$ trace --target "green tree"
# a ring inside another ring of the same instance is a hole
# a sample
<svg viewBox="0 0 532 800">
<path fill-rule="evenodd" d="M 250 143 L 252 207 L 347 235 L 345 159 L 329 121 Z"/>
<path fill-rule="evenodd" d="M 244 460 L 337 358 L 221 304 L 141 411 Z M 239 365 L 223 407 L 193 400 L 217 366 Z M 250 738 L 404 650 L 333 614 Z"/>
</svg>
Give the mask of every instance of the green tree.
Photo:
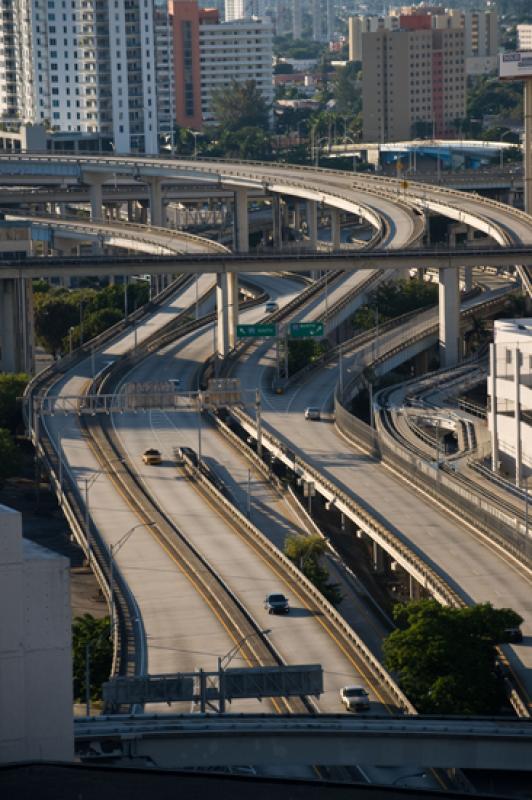
<svg viewBox="0 0 532 800">
<path fill-rule="evenodd" d="M 305 536 L 301 535 L 290 535 L 285 539 L 284 553 L 331 603 L 336 606 L 342 601 L 342 595 L 337 584 L 329 582 L 329 574 L 327 568 L 323 566 L 322 559 L 326 549 L 326 542 L 318 535 Z"/>
<path fill-rule="evenodd" d="M 327 347 L 327 340 L 320 341 L 313 339 L 288 339 L 288 367 L 290 375 L 298 371 L 308 364 L 312 363 L 326 351 Z"/>
<path fill-rule="evenodd" d="M 0 373 L 0 428 L 5 428 L 14 433 L 22 421 L 21 410 L 21 403 L 17 398 L 21 397 L 29 380 L 29 376 L 24 373 Z"/>
<path fill-rule="evenodd" d="M 110 621 L 108 617 L 97 619 L 86 612 L 83 616 L 75 618 L 72 625 L 73 649 L 73 687 L 74 699 L 83 700 L 85 696 L 86 686 L 86 659 L 87 645 L 89 645 L 90 655 L 90 689 L 91 699 L 96 700 L 101 699 L 102 693 L 102 685 L 109 677 L 111 669 L 113 649 L 109 634 Z"/>
<path fill-rule="evenodd" d="M 377 312 L 379 321 L 382 322 L 412 311 L 434 305 L 438 302 L 438 285 L 420 279 L 408 280 L 402 279 L 398 281 L 385 281 L 369 294 L 367 303 L 358 310 L 353 318 L 353 325 L 356 330 L 367 330 L 375 326 L 377 322 Z"/>
<path fill-rule="evenodd" d="M 233 80 L 229 86 L 219 89 L 213 93 L 211 104 L 213 113 L 222 130 L 238 131 L 244 128 L 259 128 L 266 130 L 270 127 L 269 108 L 255 81 L 249 80 L 242 83 Z"/>
<path fill-rule="evenodd" d="M 10 431 L 0 427 L 0 489 L 7 479 L 15 475 L 20 465 L 20 459 L 19 452 L 12 437 Z"/>
<path fill-rule="evenodd" d="M 272 149 L 270 137 L 262 128 L 248 126 L 236 131 L 227 129 L 223 131 L 220 137 L 220 144 L 225 155 L 241 159 L 264 160 L 269 160 L 272 156 Z"/>
<path fill-rule="evenodd" d="M 48 352 L 54 355 L 60 350 L 63 341 L 67 335 L 69 328 L 79 322 L 79 308 L 72 301 L 67 293 L 57 295 L 46 293 L 39 302 L 35 302 L 34 315 L 35 334 L 38 341 Z"/>
<path fill-rule="evenodd" d="M 115 308 L 111 308 L 107 307 L 88 314 L 84 317 L 83 330 L 84 341 L 87 341 L 97 336 L 119 321 L 123 319 L 124 315 L 123 312 Z M 80 328 L 79 325 L 74 328 L 73 335 L 73 341 L 76 346 L 80 343 Z M 63 348 L 65 351 L 69 343 L 67 338 L 63 343 Z"/>
<path fill-rule="evenodd" d="M 362 101 L 360 75 L 360 62 L 348 62 L 345 67 L 338 71 L 333 84 L 333 95 L 336 102 L 335 110 L 341 115 L 345 115 L 354 116 L 361 111 Z"/>
<path fill-rule="evenodd" d="M 420 713 L 449 714 L 498 714 L 505 700 L 503 683 L 496 669 L 496 644 L 508 641 L 507 629 L 521 625 L 522 618 L 511 609 L 495 609 L 488 603 L 461 609 L 445 607 L 433 600 L 422 600 L 394 607 L 394 618 L 399 628 L 386 638 L 383 648 L 385 667 L 397 675 L 401 686 Z"/>
</svg>

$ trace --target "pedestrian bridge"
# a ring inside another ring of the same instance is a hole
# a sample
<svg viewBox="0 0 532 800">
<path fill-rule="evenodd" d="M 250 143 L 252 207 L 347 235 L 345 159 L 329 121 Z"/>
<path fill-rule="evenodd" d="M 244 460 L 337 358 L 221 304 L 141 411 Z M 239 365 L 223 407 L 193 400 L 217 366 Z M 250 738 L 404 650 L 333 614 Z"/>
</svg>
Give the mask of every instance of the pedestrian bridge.
<svg viewBox="0 0 532 800">
<path fill-rule="evenodd" d="M 96 760 L 102 757 L 147 760 L 159 767 L 207 766 L 244 764 L 263 765 L 300 765 L 307 764 L 346 765 L 358 763 L 379 766 L 432 767 L 532 771 L 532 720 L 493 718 L 384 717 L 339 715 L 304 716 L 205 714 L 175 715 L 153 715 L 147 714 L 75 719 L 76 754 L 83 759 Z"/>
</svg>

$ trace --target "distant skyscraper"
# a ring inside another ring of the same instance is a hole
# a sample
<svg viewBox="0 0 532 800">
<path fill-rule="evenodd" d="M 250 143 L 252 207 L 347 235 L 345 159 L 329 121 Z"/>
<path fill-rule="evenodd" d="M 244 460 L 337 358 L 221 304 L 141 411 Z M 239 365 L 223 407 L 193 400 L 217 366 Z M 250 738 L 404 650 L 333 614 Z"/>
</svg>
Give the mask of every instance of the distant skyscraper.
<svg viewBox="0 0 532 800">
<path fill-rule="evenodd" d="M 260 16 L 259 0 L 225 0 L 225 21 L 231 21 L 239 19 L 249 18 L 255 16 Z"/>
<path fill-rule="evenodd" d="M 300 39 L 302 34 L 302 0 L 292 0 L 292 34 L 294 39 Z"/>
<path fill-rule="evenodd" d="M 335 30 L 335 0 L 312 0 L 311 15 L 312 13 L 312 36 L 315 41 L 331 41 Z"/>
<path fill-rule="evenodd" d="M 117 152 L 136 151 L 154 153 L 158 150 L 154 13 L 154 3 L 142 0 L 18 0 L 0 0 L 0 33 L 4 42 L 4 64 L 0 63 L 0 114 L 6 119 L 34 122 L 48 121 L 53 128 L 72 132 L 101 132 L 113 135 Z"/>
<path fill-rule="evenodd" d="M 455 120 L 464 118 L 466 111 L 466 89 L 464 43 L 464 31 L 460 29 L 433 30 L 426 17 L 419 16 L 402 19 L 405 28 L 395 31 L 383 30 L 373 33 L 364 33 L 362 39 L 363 141 L 375 142 L 398 141 L 425 135 L 443 137 L 455 134 L 454 126 Z"/>
<path fill-rule="evenodd" d="M 205 122 L 214 122 L 211 104 L 212 96 L 215 91 L 229 85 L 233 80 L 241 83 L 253 79 L 268 105 L 273 102 L 272 70 L 272 44 L 273 30 L 270 22 L 254 18 L 243 19 L 220 23 L 216 10 L 198 8 L 197 0 L 173 0 L 170 6 L 172 22 L 175 101 L 175 122 L 182 127 L 200 129 Z"/>
</svg>

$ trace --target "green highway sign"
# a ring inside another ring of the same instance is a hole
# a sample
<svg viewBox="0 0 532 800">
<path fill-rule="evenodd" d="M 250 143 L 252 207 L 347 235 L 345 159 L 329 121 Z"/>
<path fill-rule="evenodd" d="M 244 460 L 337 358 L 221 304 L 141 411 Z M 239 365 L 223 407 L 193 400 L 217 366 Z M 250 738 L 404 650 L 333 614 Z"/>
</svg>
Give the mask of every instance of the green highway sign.
<svg viewBox="0 0 532 800">
<path fill-rule="evenodd" d="M 255 324 L 241 324 L 237 325 L 237 338 L 256 337 L 275 337 L 277 333 L 277 327 L 275 323 L 259 323 Z"/>
<path fill-rule="evenodd" d="M 290 323 L 289 330 L 290 336 L 294 338 L 317 337 L 324 337 L 324 326 L 323 322 L 302 322 L 300 323 Z"/>
</svg>

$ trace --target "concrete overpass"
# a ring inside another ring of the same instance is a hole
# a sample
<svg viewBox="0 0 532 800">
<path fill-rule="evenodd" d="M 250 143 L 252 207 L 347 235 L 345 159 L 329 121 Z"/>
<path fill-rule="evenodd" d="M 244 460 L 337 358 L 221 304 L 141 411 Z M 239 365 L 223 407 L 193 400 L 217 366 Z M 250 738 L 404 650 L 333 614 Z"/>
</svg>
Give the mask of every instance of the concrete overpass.
<svg viewBox="0 0 532 800">
<path fill-rule="evenodd" d="M 327 766 L 357 764 L 410 767 L 455 768 L 532 771 L 532 721 L 506 719 L 410 717 L 400 718 L 338 715 L 301 716 L 237 715 L 178 715 L 120 716 L 76 719 L 75 724 L 76 751 L 79 757 L 89 761 L 101 758 L 124 760 L 128 763 L 147 760 L 158 767 L 173 768 L 192 765 L 199 767 L 245 764 L 281 766 L 323 764 Z"/>
<path fill-rule="evenodd" d="M 317 250 L 317 204 L 323 203 L 330 209 L 332 250 L 340 250 L 339 211 L 346 211 L 364 218 L 377 231 L 371 245 L 379 240 L 383 249 L 400 250 L 418 243 L 423 234 L 425 213 L 439 213 L 482 233 L 499 245 L 532 244 L 532 225 L 530 216 L 502 204 L 459 192 L 420 184 L 406 189 L 402 183 L 391 179 L 363 176 L 329 170 L 254 162 L 240 162 L 109 156 L 57 156 L 24 154 L 0 156 L 0 175 L 15 176 L 33 175 L 37 179 L 52 176 L 58 180 L 75 179 L 89 187 L 92 223 L 101 221 L 103 202 L 103 184 L 125 175 L 149 186 L 151 224 L 157 227 L 163 224 L 162 185 L 173 181 L 216 182 L 231 187 L 234 192 L 236 249 L 241 255 L 249 251 L 248 192 L 260 188 L 271 193 L 273 199 L 274 243 L 282 248 L 281 195 L 304 201 L 311 251 Z M 234 298 L 238 294 L 237 270 L 221 262 L 217 269 L 217 288 L 220 329 L 228 332 L 221 345 L 222 357 L 229 351 L 237 320 L 237 308 Z M 440 256 L 422 266 L 436 265 L 441 271 L 440 300 L 445 312 L 445 337 L 455 342 L 458 322 L 459 290 L 457 272 Z M 259 269 L 258 258 L 254 264 L 249 258 L 239 262 L 241 270 L 253 271 Z M 525 267 L 519 266 L 527 291 L 532 294 L 532 284 Z M 455 348 L 446 348 L 450 364 L 459 359 Z M 299 270 L 313 269 L 309 261 L 298 258 Z M 199 272 L 209 268 L 205 263 L 194 267 Z M 470 266 L 464 254 L 461 266 Z M 266 263 L 261 255 L 260 269 Z"/>
<path fill-rule="evenodd" d="M 66 274 L 78 276 L 90 275 L 107 276 L 111 274 L 131 275 L 140 273 L 161 274 L 175 272 L 193 274 L 213 273 L 218 274 L 271 272 L 280 271 L 305 272 L 317 270 L 354 272 L 363 269 L 403 270 L 412 268 L 421 269 L 454 269 L 492 266 L 507 269 L 519 264 L 532 268 L 532 245 L 515 245 L 503 247 L 487 247 L 453 248 L 439 247 L 397 250 L 360 250 L 321 252 L 298 251 L 294 249 L 280 252 L 264 250 L 244 254 L 232 253 L 184 253 L 155 256 L 149 254 L 122 256 L 49 257 L 45 260 L 35 257 L 13 260 L 3 260 L 0 266 L 0 279 L 23 277 L 61 276 Z"/>
</svg>

